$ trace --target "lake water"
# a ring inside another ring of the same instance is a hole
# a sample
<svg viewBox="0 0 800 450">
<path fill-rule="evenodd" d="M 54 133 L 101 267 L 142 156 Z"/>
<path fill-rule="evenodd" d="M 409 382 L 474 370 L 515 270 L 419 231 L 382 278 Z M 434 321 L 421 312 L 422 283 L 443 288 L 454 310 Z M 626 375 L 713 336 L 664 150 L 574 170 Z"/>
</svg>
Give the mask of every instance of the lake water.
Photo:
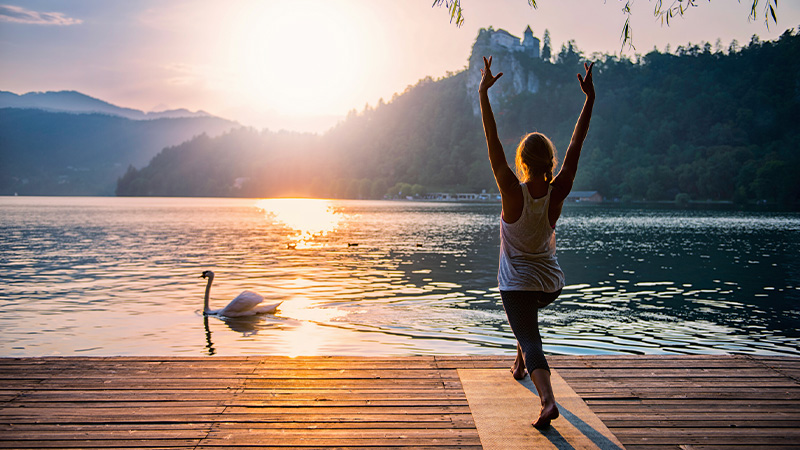
<svg viewBox="0 0 800 450">
<path fill-rule="evenodd" d="M 81 355 L 389 355 L 513 353 L 515 346 L 496 287 L 500 204 L 483 204 L 273 199 L 69 198 L 0 197 L 0 356 Z M 558 256 L 568 281 L 561 298 L 540 313 L 545 349 L 549 354 L 708 354 L 721 353 L 800 354 L 800 214 L 755 212 L 625 208 L 617 206 L 567 205 L 557 228 Z M 205 280 L 198 277 L 203 270 L 215 270 L 216 278 L 211 293 L 212 308 L 220 308 L 245 288 L 285 299 L 277 313 L 230 321 L 201 315 Z"/>
</svg>

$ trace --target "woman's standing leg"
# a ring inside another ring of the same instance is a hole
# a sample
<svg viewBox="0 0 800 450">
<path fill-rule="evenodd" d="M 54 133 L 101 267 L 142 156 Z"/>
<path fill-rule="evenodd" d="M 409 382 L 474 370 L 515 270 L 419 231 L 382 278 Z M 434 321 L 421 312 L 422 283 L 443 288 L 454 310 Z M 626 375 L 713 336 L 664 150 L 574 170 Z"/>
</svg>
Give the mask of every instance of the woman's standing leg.
<svg viewBox="0 0 800 450">
<path fill-rule="evenodd" d="M 546 369 L 535 369 L 530 372 L 532 380 L 540 397 L 542 406 L 539 417 L 531 424 L 537 428 L 545 428 L 549 426 L 551 421 L 555 419 L 559 416 L 559 411 L 557 407 L 550 379 L 550 371 Z"/>
</svg>

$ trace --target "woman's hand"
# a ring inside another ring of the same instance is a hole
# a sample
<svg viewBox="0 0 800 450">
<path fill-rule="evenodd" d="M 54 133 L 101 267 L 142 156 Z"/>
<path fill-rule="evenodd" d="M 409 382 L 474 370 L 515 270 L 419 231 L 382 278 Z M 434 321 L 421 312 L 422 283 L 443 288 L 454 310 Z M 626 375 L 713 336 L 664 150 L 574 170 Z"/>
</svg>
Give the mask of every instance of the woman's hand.
<svg viewBox="0 0 800 450">
<path fill-rule="evenodd" d="M 586 71 L 585 79 L 581 74 L 577 74 L 581 89 L 585 94 L 589 98 L 595 98 L 595 93 L 592 78 L 592 70 L 594 63 L 593 61 L 590 66 L 584 63 L 584 67 Z"/>
<path fill-rule="evenodd" d="M 481 81 L 479 85 L 479 93 L 488 92 L 488 90 L 503 74 L 502 72 L 497 74 L 496 76 L 493 76 L 490 68 L 492 60 L 492 56 L 488 57 L 490 58 L 483 57 L 483 59 L 485 66 L 481 71 L 482 77 Z"/>
</svg>

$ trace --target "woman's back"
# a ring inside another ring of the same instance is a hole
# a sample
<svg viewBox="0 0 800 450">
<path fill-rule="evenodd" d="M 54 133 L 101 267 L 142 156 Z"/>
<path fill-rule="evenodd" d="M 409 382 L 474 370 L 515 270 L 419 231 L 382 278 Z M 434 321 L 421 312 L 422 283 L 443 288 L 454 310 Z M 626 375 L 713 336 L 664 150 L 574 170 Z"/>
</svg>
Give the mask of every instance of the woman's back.
<svg viewBox="0 0 800 450">
<path fill-rule="evenodd" d="M 518 219 L 511 223 L 501 218 L 501 244 L 498 276 L 499 288 L 503 290 L 516 290 L 554 292 L 562 288 L 564 284 L 564 276 L 555 256 L 555 231 L 551 226 L 548 216 L 552 187 L 548 189 L 547 194 L 538 198 L 533 197 L 525 184 L 520 184 L 524 203 Z"/>
</svg>

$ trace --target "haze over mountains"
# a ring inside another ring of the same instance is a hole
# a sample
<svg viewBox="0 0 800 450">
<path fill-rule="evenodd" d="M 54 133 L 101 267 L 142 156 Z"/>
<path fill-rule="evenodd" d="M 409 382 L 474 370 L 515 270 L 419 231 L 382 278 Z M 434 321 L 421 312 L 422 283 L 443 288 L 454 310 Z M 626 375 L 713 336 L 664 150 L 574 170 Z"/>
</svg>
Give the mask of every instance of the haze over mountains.
<svg viewBox="0 0 800 450">
<path fill-rule="evenodd" d="M 232 121 L 216 117 L 202 111 L 194 112 L 182 109 L 147 113 L 135 109 L 120 107 L 75 91 L 17 94 L 0 90 L 0 195 L 113 195 L 117 178 L 122 175 L 129 165 L 142 166 L 165 147 L 180 143 L 202 134 L 215 136 L 240 125 Z"/>
<path fill-rule="evenodd" d="M 89 113 L 100 113 L 123 117 L 134 120 L 145 120 L 163 118 L 194 117 L 213 117 L 204 111 L 191 112 L 185 109 L 168 110 L 156 112 L 144 112 L 139 110 L 117 106 L 112 104 L 76 91 L 63 91 L 31 92 L 20 95 L 6 91 L 0 91 L 0 108 L 12 108 L 39 109 L 56 112 Z"/>
</svg>

